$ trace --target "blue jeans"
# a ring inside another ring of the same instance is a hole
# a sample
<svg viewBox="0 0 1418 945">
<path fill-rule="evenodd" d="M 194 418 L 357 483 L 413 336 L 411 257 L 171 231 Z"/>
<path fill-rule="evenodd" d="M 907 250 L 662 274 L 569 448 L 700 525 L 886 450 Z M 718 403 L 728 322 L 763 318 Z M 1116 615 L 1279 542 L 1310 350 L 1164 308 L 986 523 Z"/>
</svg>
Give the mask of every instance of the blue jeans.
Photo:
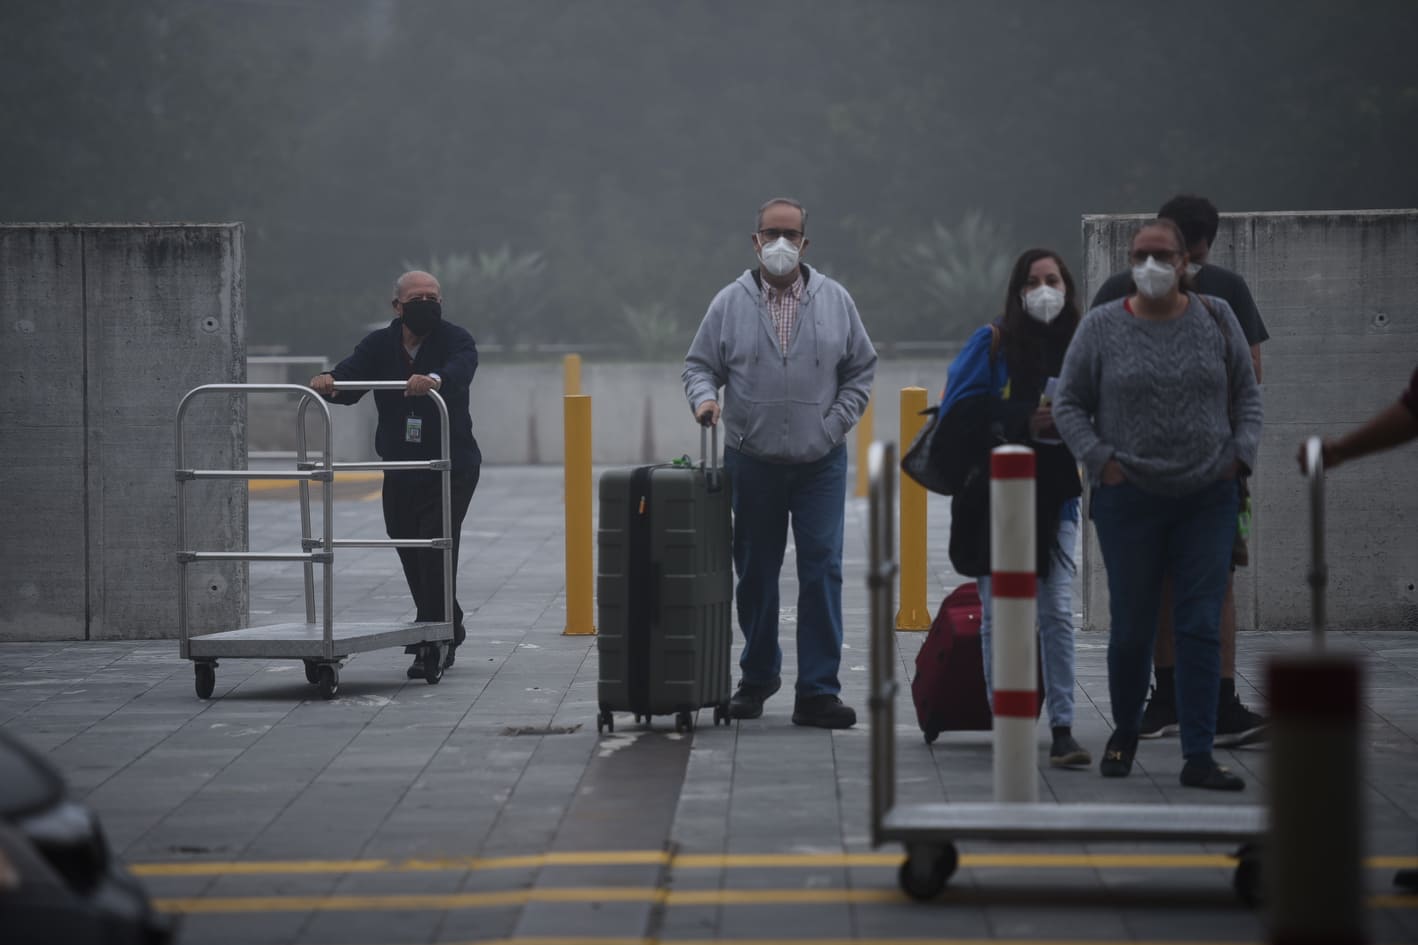
<svg viewBox="0 0 1418 945">
<path fill-rule="evenodd" d="M 1079 501 L 1071 498 L 1062 509 L 1048 575 L 1039 579 L 1036 598 L 1039 643 L 1050 727 L 1071 727 L 1073 722 L 1075 646 L 1072 599 L 1072 584 L 1077 570 L 1074 555 L 1079 529 Z M 987 698 L 992 705 L 992 681 L 991 645 L 992 633 L 991 580 L 988 575 L 976 579 L 982 607 L 981 639 Z"/>
<path fill-rule="evenodd" d="M 731 482 L 734 519 L 733 548 L 736 577 L 736 608 L 745 643 L 740 663 L 744 683 L 767 684 L 780 677 L 782 653 L 779 643 L 779 581 L 790 519 L 794 538 L 799 588 L 797 606 L 797 696 L 840 693 L 839 671 L 843 634 L 841 586 L 847 460 L 845 446 L 839 445 L 820 460 L 799 464 L 777 464 L 758 459 L 733 449 L 725 449 L 724 465 Z"/>
<path fill-rule="evenodd" d="M 1210 758 L 1214 736 L 1219 683 L 1219 625 L 1237 523 L 1239 492 L 1235 480 L 1219 480 L 1185 496 L 1163 496 L 1145 492 L 1130 483 L 1099 487 L 1092 493 L 1091 510 L 1108 576 L 1111 625 L 1108 654 L 1110 696 L 1116 731 L 1124 736 L 1138 733 L 1149 680 L 1163 577 L 1170 572 L 1174 581 L 1173 614 L 1176 654 L 1175 683 L 1183 756 L 1188 760 Z"/>
</svg>

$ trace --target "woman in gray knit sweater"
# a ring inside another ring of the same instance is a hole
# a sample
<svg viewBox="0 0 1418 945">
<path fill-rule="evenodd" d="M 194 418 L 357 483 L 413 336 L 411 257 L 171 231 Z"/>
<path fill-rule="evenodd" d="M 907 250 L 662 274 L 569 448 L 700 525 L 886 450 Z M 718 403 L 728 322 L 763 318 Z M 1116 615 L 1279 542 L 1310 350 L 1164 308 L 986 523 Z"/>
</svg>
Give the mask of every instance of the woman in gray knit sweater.
<svg viewBox="0 0 1418 945">
<path fill-rule="evenodd" d="M 1243 334 L 1227 302 L 1187 292 L 1185 242 L 1175 223 L 1161 219 L 1147 222 L 1134 234 L 1130 251 L 1137 294 L 1094 308 L 1083 319 L 1064 360 L 1054 410 L 1055 425 L 1074 456 L 1086 467 L 1091 485 L 1090 510 L 1108 573 L 1111 619 L 1108 665 L 1114 728 L 1099 769 L 1105 777 L 1124 777 L 1131 771 L 1147 688 L 1163 577 L 1172 574 L 1177 657 L 1176 688 L 1184 765 L 1179 779 L 1184 786 L 1240 791 L 1245 782 L 1212 759 L 1219 672 L 1219 623 L 1239 505 L 1238 475 L 1253 468 L 1262 426 L 1261 400 Z"/>
</svg>

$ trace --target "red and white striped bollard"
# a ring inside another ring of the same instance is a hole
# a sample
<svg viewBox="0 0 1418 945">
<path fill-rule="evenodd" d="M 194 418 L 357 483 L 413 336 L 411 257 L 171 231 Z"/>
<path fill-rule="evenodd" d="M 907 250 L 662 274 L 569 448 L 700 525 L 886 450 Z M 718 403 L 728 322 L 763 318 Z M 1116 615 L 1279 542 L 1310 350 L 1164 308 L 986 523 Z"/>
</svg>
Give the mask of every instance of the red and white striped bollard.
<svg viewBox="0 0 1418 945">
<path fill-rule="evenodd" d="M 993 724 L 994 801 L 1033 803 L 1038 801 L 1035 730 L 1038 711 L 1035 492 L 1035 453 L 1025 446 L 1001 446 L 991 452 L 991 555 Z"/>
</svg>

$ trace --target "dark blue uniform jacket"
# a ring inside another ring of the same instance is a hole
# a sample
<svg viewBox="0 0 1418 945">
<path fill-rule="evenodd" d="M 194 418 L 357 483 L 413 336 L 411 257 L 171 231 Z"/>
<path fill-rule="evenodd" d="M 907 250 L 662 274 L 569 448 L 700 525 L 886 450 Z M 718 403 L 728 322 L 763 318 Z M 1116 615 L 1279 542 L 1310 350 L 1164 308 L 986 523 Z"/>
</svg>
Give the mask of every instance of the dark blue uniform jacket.
<svg viewBox="0 0 1418 945">
<path fill-rule="evenodd" d="M 469 408 L 469 387 L 478 366 L 478 353 L 472 334 L 459 326 L 440 320 L 423 342 L 411 363 L 402 344 L 402 322 L 395 317 L 388 327 L 369 333 L 351 354 L 329 372 L 338 380 L 406 380 L 414 374 L 438 374 L 442 380 L 439 392 L 446 402 L 450 420 L 450 448 L 454 473 L 479 467 L 482 455 L 473 434 Z M 405 397 L 402 391 L 378 391 L 374 393 L 378 414 L 375 445 L 378 456 L 387 461 L 430 460 L 440 456 L 440 415 L 431 397 Z M 413 416 L 423 419 L 421 443 L 406 443 L 407 418 Z M 333 403 L 354 404 L 363 397 L 366 391 L 342 391 L 330 398 Z"/>
</svg>

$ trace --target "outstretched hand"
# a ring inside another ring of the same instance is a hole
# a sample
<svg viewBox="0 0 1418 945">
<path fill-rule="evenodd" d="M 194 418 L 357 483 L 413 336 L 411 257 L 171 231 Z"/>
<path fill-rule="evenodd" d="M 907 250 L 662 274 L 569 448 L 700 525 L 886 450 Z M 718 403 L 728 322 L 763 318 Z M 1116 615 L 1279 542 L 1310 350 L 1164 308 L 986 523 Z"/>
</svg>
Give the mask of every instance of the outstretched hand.
<svg viewBox="0 0 1418 945">
<path fill-rule="evenodd" d="M 408 379 L 404 396 L 424 396 L 431 390 L 436 390 L 441 386 L 439 381 L 427 375 L 415 374 Z"/>
</svg>

